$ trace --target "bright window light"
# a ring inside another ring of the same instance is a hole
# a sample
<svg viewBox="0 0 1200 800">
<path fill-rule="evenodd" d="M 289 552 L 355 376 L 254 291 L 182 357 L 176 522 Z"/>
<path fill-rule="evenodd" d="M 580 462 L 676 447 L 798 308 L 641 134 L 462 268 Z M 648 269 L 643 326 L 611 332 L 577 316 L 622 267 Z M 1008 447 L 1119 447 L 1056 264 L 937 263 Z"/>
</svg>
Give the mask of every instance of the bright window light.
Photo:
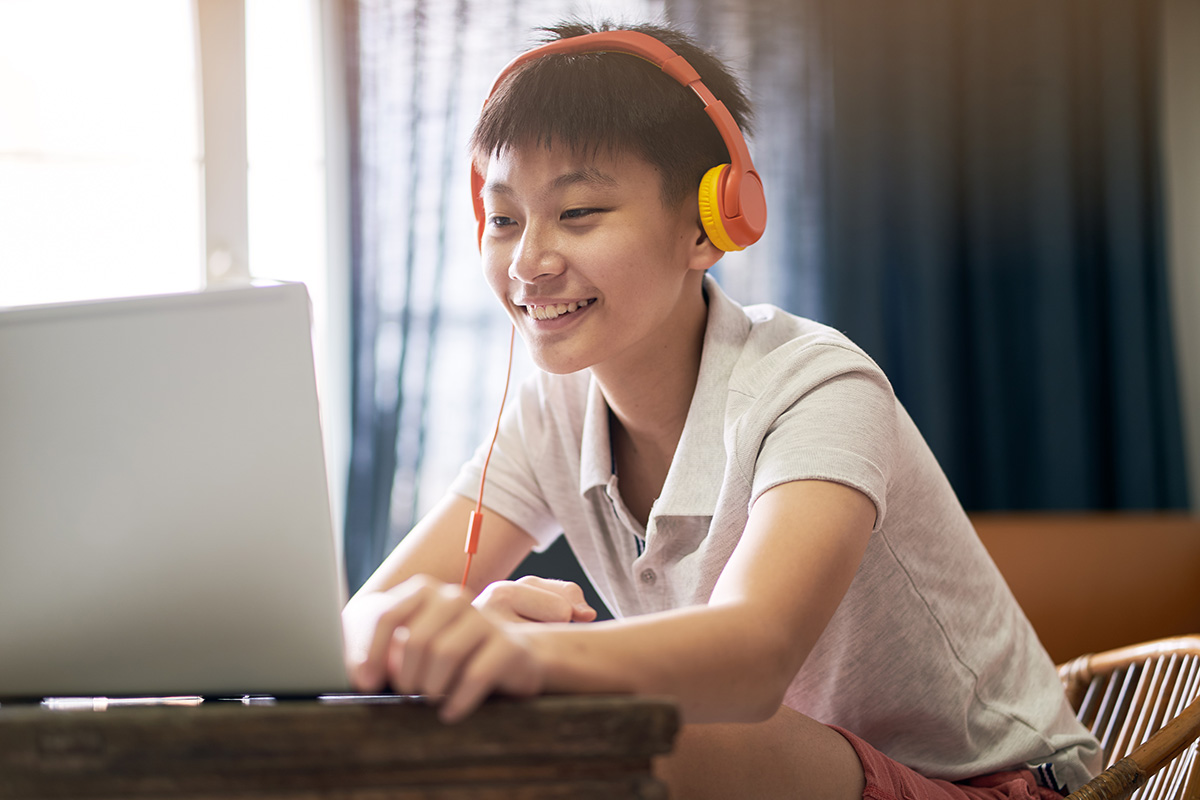
<svg viewBox="0 0 1200 800">
<path fill-rule="evenodd" d="M 323 325 L 328 282 L 327 265 L 325 175 L 319 38 L 315 25 L 317 4 L 312 0 L 246 0 L 247 79 L 247 129 L 250 250 L 249 263 L 253 277 L 301 281 L 307 285 L 313 298 L 317 326 Z M 315 339 L 320 343 L 326 339 L 318 331 Z"/>
<path fill-rule="evenodd" d="M 312 299 L 314 357 L 326 436 L 326 454 L 331 476 L 331 495 L 336 519 L 340 519 L 346 455 L 346 339 L 340 328 L 346 324 L 337 289 L 345 264 L 330 266 L 327 217 L 325 120 L 323 110 L 320 0 L 246 0 L 246 41 L 249 261 L 250 274 L 256 278 L 304 282 Z"/>
<path fill-rule="evenodd" d="M 191 0 L 2 0 L 0 10 L 0 306 L 193 289 L 202 283 L 201 180 L 194 23 Z"/>
</svg>

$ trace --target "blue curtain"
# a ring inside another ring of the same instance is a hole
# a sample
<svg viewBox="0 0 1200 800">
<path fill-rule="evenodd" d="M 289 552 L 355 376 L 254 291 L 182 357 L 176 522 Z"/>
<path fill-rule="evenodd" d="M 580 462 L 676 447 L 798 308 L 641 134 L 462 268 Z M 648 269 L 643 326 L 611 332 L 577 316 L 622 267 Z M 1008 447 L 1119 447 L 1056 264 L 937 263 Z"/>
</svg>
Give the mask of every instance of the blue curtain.
<svg viewBox="0 0 1200 800">
<path fill-rule="evenodd" d="M 828 321 L 847 331 L 878 359 L 931 444 L 966 506 L 979 509 L 1145 509 L 1185 507 L 1188 500 L 1165 267 L 1157 101 L 1158 9 L 1155 2 L 876 2 L 829 2 L 827 25 L 834 102 L 827 175 Z"/>
<path fill-rule="evenodd" d="M 728 57 L 747 79 L 760 110 L 752 150 L 766 184 L 771 219 L 762 243 L 722 262 L 716 273 L 729 292 L 745 302 L 769 301 L 843 329 L 881 363 L 969 509 L 1168 509 L 1188 503 L 1165 264 L 1157 99 L 1158 3 L 1081 0 L 749 0 L 665 0 L 665 14 Z M 348 69 L 357 101 L 355 119 L 354 431 L 346 532 L 351 587 L 364 579 L 487 431 L 499 391 L 506 322 L 478 276 L 466 189 L 465 139 L 491 77 L 510 56 L 529 44 L 528 28 L 595 7 L 561 0 L 491 1 L 347 0 L 353 25 Z"/>
<path fill-rule="evenodd" d="M 1157 98 L 1159 4 L 1152 2 L 905 0 L 749 0 L 732 21 L 729 10 L 704 0 L 674 0 L 671 12 L 724 49 L 745 53 L 746 74 L 768 116 L 760 126 L 756 162 L 769 180 L 787 176 L 782 203 L 773 198 L 768 235 L 788 240 L 770 243 L 765 271 L 778 276 L 774 301 L 844 330 L 879 361 L 969 509 L 1159 509 L 1187 507 L 1186 474 L 1165 264 Z M 788 93 L 797 76 L 817 72 L 826 80 L 807 80 L 805 94 Z M 800 118 L 779 131 L 780 107 Z M 796 180 L 793 167 L 800 162 L 811 170 Z"/>
</svg>

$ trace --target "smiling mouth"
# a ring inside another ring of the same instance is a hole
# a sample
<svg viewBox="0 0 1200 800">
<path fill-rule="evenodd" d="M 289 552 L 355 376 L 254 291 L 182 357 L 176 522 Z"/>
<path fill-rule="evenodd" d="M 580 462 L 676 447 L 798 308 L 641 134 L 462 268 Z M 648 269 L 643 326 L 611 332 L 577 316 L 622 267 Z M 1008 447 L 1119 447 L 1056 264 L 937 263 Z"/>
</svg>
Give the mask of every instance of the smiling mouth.
<svg viewBox="0 0 1200 800">
<path fill-rule="evenodd" d="M 591 303 L 593 299 L 587 299 L 583 301 L 545 305 L 525 305 L 524 307 L 529 317 L 538 320 L 552 320 L 564 315 L 575 312 Z"/>
</svg>

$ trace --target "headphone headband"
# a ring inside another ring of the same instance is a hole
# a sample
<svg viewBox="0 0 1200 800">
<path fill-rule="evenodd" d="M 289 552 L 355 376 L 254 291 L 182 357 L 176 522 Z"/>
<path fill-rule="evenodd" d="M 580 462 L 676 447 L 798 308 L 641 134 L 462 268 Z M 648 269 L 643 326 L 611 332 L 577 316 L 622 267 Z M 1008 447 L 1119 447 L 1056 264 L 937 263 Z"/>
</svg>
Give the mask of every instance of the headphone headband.
<svg viewBox="0 0 1200 800">
<path fill-rule="evenodd" d="M 652 63 L 680 84 L 692 90 L 702 102 L 706 113 L 716 127 L 730 155 L 730 164 L 719 173 L 711 171 L 702 184 L 700 201 L 701 215 L 711 239 L 723 249 L 742 249 L 760 238 L 765 227 L 766 207 L 761 181 L 754 167 L 743 135 L 729 111 L 704 84 L 694 67 L 665 44 L 650 35 L 634 31 L 603 31 L 557 40 L 520 54 L 500 71 L 485 101 L 485 106 L 501 83 L 519 66 L 547 55 L 591 53 L 620 53 L 635 56 Z M 481 196 L 483 177 L 472 167 L 472 190 L 480 242 L 486 225 Z M 716 215 L 718 230 L 710 230 L 710 214 Z M 712 196 L 706 198 L 706 184 Z M 706 203 L 713 205 L 710 212 Z"/>
</svg>

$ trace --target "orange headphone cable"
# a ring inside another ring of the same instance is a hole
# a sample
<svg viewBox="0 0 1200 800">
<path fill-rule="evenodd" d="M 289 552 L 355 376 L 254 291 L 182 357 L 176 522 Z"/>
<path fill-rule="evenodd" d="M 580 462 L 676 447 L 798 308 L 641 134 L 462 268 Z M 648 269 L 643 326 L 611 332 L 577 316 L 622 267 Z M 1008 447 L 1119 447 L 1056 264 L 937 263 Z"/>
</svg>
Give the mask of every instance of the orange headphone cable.
<svg viewBox="0 0 1200 800">
<path fill-rule="evenodd" d="M 511 377 L 515 336 L 515 325 L 510 330 L 510 338 L 508 360 L 504 390 L 494 432 L 487 453 L 481 474 L 480 486 L 477 498 L 476 508 L 470 514 L 465 550 L 466 554 L 466 561 L 461 584 L 461 588 L 466 588 L 473 555 L 477 552 L 483 517 L 482 512 L 482 500 L 487 470 L 495 443 L 498 436 L 503 411 L 506 401 Z"/>
</svg>

